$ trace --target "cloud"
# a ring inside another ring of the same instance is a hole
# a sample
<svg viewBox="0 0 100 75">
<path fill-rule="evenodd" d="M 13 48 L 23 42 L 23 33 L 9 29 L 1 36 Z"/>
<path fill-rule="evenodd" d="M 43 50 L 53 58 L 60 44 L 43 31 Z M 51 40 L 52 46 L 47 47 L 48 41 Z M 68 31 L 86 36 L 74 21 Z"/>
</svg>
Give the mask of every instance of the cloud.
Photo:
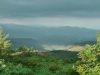
<svg viewBox="0 0 100 75">
<path fill-rule="evenodd" d="M 0 0 L 0 18 L 31 18 L 36 17 L 57 16 L 64 16 L 79 17 L 100 17 L 100 0 Z"/>
<path fill-rule="evenodd" d="M 8 18 L 4 19 L 0 19 L 0 24 L 11 24 L 26 25 L 41 25 L 51 27 L 68 26 L 71 26 L 76 27 L 74 26 L 83 27 L 95 29 L 100 29 L 100 18 L 83 18 L 77 17 L 79 18 L 75 17 L 38 17 L 36 18 L 30 18 L 16 19 L 10 19 Z"/>
<path fill-rule="evenodd" d="M 0 23 L 16 24 L 31 25 L 37 25 L 54 26 L 74 26 L 85 27 L 89 28 L 100 29 L 100 0 L 0 0 Z"/>
</svg>

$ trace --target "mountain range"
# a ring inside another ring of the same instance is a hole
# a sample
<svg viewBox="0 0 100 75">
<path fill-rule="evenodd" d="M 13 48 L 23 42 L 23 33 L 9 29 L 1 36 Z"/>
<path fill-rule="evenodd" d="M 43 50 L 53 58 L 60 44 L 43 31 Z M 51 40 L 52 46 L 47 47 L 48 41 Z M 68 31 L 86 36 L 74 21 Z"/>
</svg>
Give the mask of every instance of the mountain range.
<svg viewBox="0 0 100 75">
<path fill-rule="evenodd" d="M 96 40 L 96 35 L 95 37 L 96 33 L 100 30 L 96 30 L 87 28 L 75 27 L 66 26 L 60 27 L 52 27 L 38 26 L 34 25 L 36 26 L 32 25 L 34 26 L 17 25 L 11 24 L 0 24 L 0 25 L 3 29 L 3 32 L 6 34 L 10 34 L 9 38 L 16 48 L 17 47 L 21 45 L 25 45 L 29 47 L 33 47 L 35 49 L 44 49 L 46 47 L 53 49 L 55 49 L 51 47 L 54 46 L 66 46 L 74 44 L 80 44 L 85 42 L 85 43 L 89 42 L 88 43 L 92 41 L 93 44 Z"/>
</svg>

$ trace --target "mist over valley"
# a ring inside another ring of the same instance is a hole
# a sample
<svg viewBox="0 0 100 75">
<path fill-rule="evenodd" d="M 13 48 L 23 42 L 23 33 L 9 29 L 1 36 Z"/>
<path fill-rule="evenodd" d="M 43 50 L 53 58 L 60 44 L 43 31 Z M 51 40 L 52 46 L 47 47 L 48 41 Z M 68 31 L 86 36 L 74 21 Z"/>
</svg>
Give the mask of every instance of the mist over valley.
<svg viewBox="0 0 100 75">
<path fill-rule="evenodd" d="M 36 26 L 37 25 L 29 26 L 21 25 L 5 24 L 0 24 L 1 28 L 2 27 L 5 34 L 9 34 L 10 35 L 9 38 L 13 44 L 13 47 L 18 47 L 24 45 L 28 47 L 33 47 L 33 49 L 44 50 L 68 50 L 70 46 L 70 48 L 73 48 L 74 47 L 79 50 L 84 49 L 82 48 L 78 48 L 80 47 L 84 47 L 86 43 L 87 44 L 94 44 L 96 41 L 96 37 L 95 35 L 99 30 L 92 29 L 79 27 L 62 26 L 60 27 L 54 27 L 38 26 L 40 25 Z"/>
</svg>

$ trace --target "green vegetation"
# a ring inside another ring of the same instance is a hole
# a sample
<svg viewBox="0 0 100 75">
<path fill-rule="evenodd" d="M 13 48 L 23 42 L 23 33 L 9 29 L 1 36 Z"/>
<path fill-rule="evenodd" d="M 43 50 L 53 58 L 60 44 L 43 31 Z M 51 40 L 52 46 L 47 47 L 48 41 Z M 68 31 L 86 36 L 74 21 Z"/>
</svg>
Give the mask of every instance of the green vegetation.
<svg viewBox="0 0 100 75">
<path fill-rule="evenodd" d="M 97 43 L 92 46 L 88 45 L 86 45 L 86 46 L 83 50 L 78 53 L 78 55 L 79 59 L 73 58 L 63 57 L 56 55 L 52 54 L 51 56 L 49 53 L 50 52 L 44 52 L 34 51 L 33 49 L 29 48 L 28 48 L 25 46 L 21 46 L 16 50 L 12 50 L 10 49 L 11 45 L 10 41 L 6 39 L 9 36 L 7 35 L 3 35 L 3 32 L 1 27 L 0 30 L 0 75 L 100 75 L 100 33 L 97 33 Z M 56 51 L 55 53 L 57 53 Z"/>
<path fill-rule="evenodd" d="M 77 61 L 74 67 L 73 68 L 78 72 L 79 72 L 80 75 L 100 75 L 100 32 L 98 32 L 97 35 L 97 43 L 92 46 L 91 46 L 87 44 L 84 50 L 80 51 L 78 55 L 79 58 L 81 58 L 81 60 Z"/>
<path fill-rule="evenodd" d="M 10 40 L 6 40 L 9 35 L 10 34 L 5 35 L 5 33 L 4 35 L 1 27 L 0 28 L 0 53 L 1 55 L 7 53 L 5 52 L 9 49 L 7 48 L 10 48 L 11 45 Z"/>
</svg>

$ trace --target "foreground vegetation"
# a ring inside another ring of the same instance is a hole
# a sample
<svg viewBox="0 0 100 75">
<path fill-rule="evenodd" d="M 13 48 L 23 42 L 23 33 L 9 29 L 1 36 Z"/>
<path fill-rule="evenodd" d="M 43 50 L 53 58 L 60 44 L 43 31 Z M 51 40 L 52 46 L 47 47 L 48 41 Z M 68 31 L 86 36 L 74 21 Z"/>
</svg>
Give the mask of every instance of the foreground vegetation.
<svg viewBox="0 0 100 75">
<path fill-rule="evenodd" d="M 36 50 L 35 53 L 32 48 L 27 48 L 26 46 L 22 46 L 20 47 L 16 50 L 12 50 L 9 48 L 13 45 L 10 42 L 10 40 L 7 40 L 8 35 L 4 35 L 1 27 L 0 30 L 0 75 L 100 75 L 100 33 L 97 33 L 97 42 L 96 44 L 92 46 L 88 45 L 86 45 L 85 49 L 79 52 L 78 55 L 79 59 L 63 57 L 61 57 L 53 55 L 47 55 L 48 52 L 40 53 L 39 54 Z"/>
</svg>

